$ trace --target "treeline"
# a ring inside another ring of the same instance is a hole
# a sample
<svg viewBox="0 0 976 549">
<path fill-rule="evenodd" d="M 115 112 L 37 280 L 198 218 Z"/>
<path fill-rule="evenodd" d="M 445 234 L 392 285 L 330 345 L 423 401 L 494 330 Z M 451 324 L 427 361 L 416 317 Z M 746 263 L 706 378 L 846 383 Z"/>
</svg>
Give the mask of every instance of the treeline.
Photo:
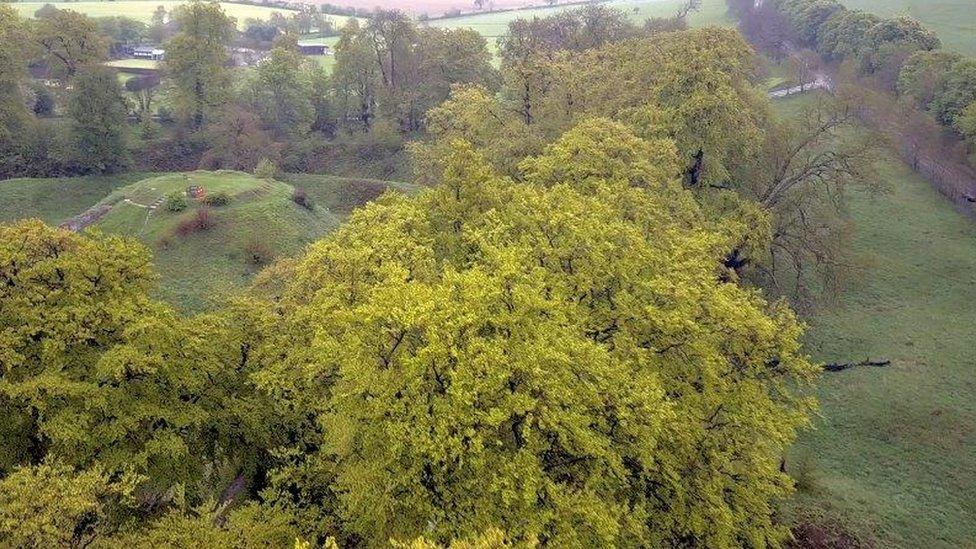
<svg viewBox="0 0 976 549">
<path fill-rule="evenodd" d="M 0 15 L 4 40 L 2 48 L 9 67 L 2 96 L 8 114 L 3 120 L 4 129 L 19 137 L 1 142 L 0 174 L 7 177 L 19 175 L 42 176 L 117 171 L 133 165 L 153 170 L 192 169 L 197 167 L 253 169 L 263 157 L 290 171 L 325 170 L 329 162 L 395 158 L 371 175 L 390 176 L 397 168 L 405 134 L 418 129 L 423 112 L 443 100 L 455 82 L 490 85 L 497 80 L 484 39 L 471 30 L 420 29 L 401 13 L 382 13 L 362 27 L 353 19 L 337 47 L 335 75 L 332 79 L 318 65 L 298 53 L 293 32 L 278 32 L 267 59 L 251 71 L 232 68 L 230 48 L 238 36 L 233 22 L 216 4 L 194 3 L 158 15 L 166 35 L 162 79 L 150 75 L 119 83 L 111 70 L 103 66 L 111 49 L 137 40 L 143 35 L 117 19 L 104 21 L 127 31 L 107 36 L 93 19 L 69 10 L 56 10 L 33 22 L 22 21 L 6 7 Z M 53 86 L 29 80 L 28 65 L 56 81 Z M 125 119 L 139 119 L 138 130 L 133 136 Z M 61 114 L 65 119 L 45 119 L 50 114 Z M 98 82 L 95 89 L 77 84 Z"/>
<path fill-rule="evenodd" d="M 3 75 L 9 82 L 1 98 L 10 113 L 3 125 L 19 138 L 0 144 L 0 176 L 49 176 L 118 171 L 130 167 L 159 171 L 210 168 L 253 169 L 262 158 L 289 172 L 337 172 L 376 177 L 408 177 L 405 142 L 423 133 L 425 112 L 445 100 L 455 84 L 474 84 L 495 92 L 506 77 L 493 68 L 486 40 L 469 29 L 447 30 L 420 26 L 402 13 L 378 11 L 363 24 L 353 19 L 342 30 L 331 75 L 297 53 L 294 37 L 303 31 L 293 20 L 274 16 L 267 22 L 250 22 L 242 35 L 217 5 L 194 2 L 171 11 L 157 9 L 148 27 L 122 17 L 94 20 L 74 11 L 43 8 L 36 21 L 20 21 L 10 9 L 2 15 L 3 30 L 10 38 L 2 48 L 12 68 Z M 642 27 L 633 24 L 620 12 L 596 6 L 513 24 L 509 45 L 522 38 L 549 52 L 584 49 L 605 43 L 684 27 L 682 17 L 653 20 Z M 148 38 L 166 48 L 161 77 L 150 74 L 115 84 L 102 64 L 111 56 Z M 229 47 L 243 42 L 271 44 L 269 56 L 252 70 L 233 69 Z M 91 72 L 84 86 L 75 86 L 76 77 Z M 137 121 L 137 132 L 129 131 L 126 120 Z M 46 82 L 29 77 L 42 74 Z M 502 71 L 510 76 L 517 67 Z M 24 42 L 31 47 L 12 48 Z"/>
<path fill-rule="evenodd" d="M 830 62 L 849 63 L 861 76 L 868 76 L 903 99 L 931 114 L 945 128 L 953 130 L 968 140 L 971 152 L 976 153 L 976 59 L 943 49 L 937 35 L 916 20 L 904 17 L 884 19 L 862 10 L 848 9 L 835 0 L 777 0 L 756 8 L 753 3 L 742 0 L 730 3 L 743 19 L 745 32 L 754 34 L 763 43 L 776 47 L 795 39 L 799 46 L 810 47 Z"/>
</svg>

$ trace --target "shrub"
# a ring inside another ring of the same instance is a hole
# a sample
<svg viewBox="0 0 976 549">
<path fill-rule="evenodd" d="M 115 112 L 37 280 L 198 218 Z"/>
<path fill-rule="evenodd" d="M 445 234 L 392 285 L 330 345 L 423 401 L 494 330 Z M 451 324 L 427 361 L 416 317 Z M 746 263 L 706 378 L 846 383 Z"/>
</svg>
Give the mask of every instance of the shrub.
<svg viewBox="0 0 976 549">
<path fill-rule="evenodd" d="M 204 202 L 207 206 L 216 207 L 220 207 L 225 206 L 230 203 L 230 198 L 229 194 L 223 191 L 219 191 L 208 195 L 204 198 Z"/>
<path fill-rule="evenodd" d="M 167 195 L 165 202 L 165 207 L 167 211 L 174 212 L 180 212 L 186 209 L 188 205 L 188 202 L 183 192 L 175 192 Z"/>
<path fill-rule="evenodd" d="M 55 105 L 54 97 L 46 86 L 42 84 L 36 84 L 30 87 L 35 99 L 32 108 L 33 112 L 38 116 L 49 116 L 54 113 Z"/>
<path fill-rule="evenodd" d="M 314 205 L 304 189 L 296 187 L 293 192 L 291 198 L 293 202 L 309 210 L 314 210 Z"/>
<path fill-rule="evenodd" d="M 216 223 L 208 207 L 201 207 L 196 211 L 194 215 L 183 219 L 179 222 L 176 228 L 177 234 L 182 237 L 188 236 L 194 233 L 208 230 L 214 227 Z"/>
<path fill-rule="evenodd" d="M 267 158 L 262 158 L 258 163 L 253 172 L 255 176 L 264 179 L 275 179 L 278 170 L 276 165 Z"/>
<path fill-rule="evenodd" d="M 273 249 L 263 240 L 252 236 L 246 243 L 244 247 L 245 258 L 248 264 L 259 266 L 263 266 L 271 262 L 275 255 Z"/>
<path fill-rule="evenodd" d="M 274 249 L 273 251 L 266 241 L 255 239 L 250 239 L 244 246 L 244 257 L 248 264 L 260 267 L 269 264 L 274 258 Z"/>
</svg>

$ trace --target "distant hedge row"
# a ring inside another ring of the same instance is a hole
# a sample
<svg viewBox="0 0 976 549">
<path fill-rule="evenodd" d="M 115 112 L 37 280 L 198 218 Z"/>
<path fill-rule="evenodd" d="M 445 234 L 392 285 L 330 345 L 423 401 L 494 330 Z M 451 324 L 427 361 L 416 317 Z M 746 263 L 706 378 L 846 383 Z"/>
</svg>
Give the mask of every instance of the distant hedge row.
<svg viewBox="0 0 976 549">
<path fill-rule="evenodd" d="M 828 60 L 853 63 L 861 74 L 873 76 L 904 98 L 932 114 L 943 126 L 956 130 L 967 139 L 971 151 L 976 151 L 976 59 L 943 49 L 938 35 L 915 20 L 903 17 L 885 19 L 861 10 L 846 8 L 835 0 L 775 0 L 775 8 L 788 20 L 802 45 L 812 48 Z"/>
</svg>

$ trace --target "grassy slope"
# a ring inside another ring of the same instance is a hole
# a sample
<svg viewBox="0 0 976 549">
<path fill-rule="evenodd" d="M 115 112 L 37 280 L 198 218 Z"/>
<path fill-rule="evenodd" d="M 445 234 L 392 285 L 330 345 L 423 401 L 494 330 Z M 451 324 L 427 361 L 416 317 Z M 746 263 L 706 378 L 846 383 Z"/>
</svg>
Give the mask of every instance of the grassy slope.
<svg viewBox="0 0 976 549">
<path fill-rule="evenodd" d="M 946 47 L 970 55 L 976 55 L 976 1 L 972 0 L 841 0 L 847 7 L 863 9 L 884 16 L 905 16 L 916 19 L 937 32 Z"/>
<path fill-rule="evenodd" d="M 294 186 L 305 190 L 316 205 L 323 206 L 344 219 L 354 209 L 377 197 L 388 189 L 393 189 L 403 193 L 412 194 L 418 191 L 420 187 L 411 183 L 384 181 L 372 179 L 354 179 L 312 174 L 290 174 L 284 179 L 289 183 Z"/>
<path fill-rule="evenodd" d="M 110 212 L 95 225 L 102 230 L 138 238 L 153 249 L 156 269 L 160 276 L 159 293 L 162 298 L 188 311 L 205 309 L 221 301 L 247 283 L 259 267 L 249 260 L 248 246 L 258 245 L 269 256 L 287 256 L 297 254 L 304 245 L 337 226 L 339 218 L 323 207 L 310 212 L 290 201 L 292 186 L 279 182 L 266 182 L 242 172 L 193 172 L 188 174 L 170 174 L 148 179 L 116 190 L 102 201 L 115 204 Z M 187 185 L 202 185 L 210 195 L 221 190 L 231 195 L 230 205 L 210 209 L 216 224 L 212 229 L 184 236 L 177 235 L 176 227 L 181 221 L 194 218 L 198 206 L 193 202 L 185 212 L 168 212 L 165 207 L 152 211 L 134 204 L 150 205 L 159 197 L 184 190 Z"/>
<path fill-rule="evenodd" d="M 54 179 L 15 179 L 0 181 L 0 224 L 27 217 L 37 217 L 50 224 L 57 224 L 85 210 L 116 189 L 143 179 L 152 174 L 129 173 L 109 176 L 96 176 Z"/>
<path fill-rule="evenodd" d="M 892 359 L 893 365 L 886 369 L 867 368 L 825 375 L 819 387 L 822 417 L 815 421 L 816 429 L 803 435 L 789 462 L 794 466 L 812 457 L 816 465 L 817 489 L 800 493 L 795 505 L 839 515 L 874 529 L 884 546 L 921 547 L 969 547 L 976 539 L 976 451 L 976 348 L 972 339 L 976 316 L 976 222 L 958 212 L 904 164 L 886 152 L 878 155 L 878 169 L 891 188 L 890 194 L 876 196 L 854 193 L 851 208 L 855 224 L 854 251 L 861 269 L 835 304 L 809 319 L 808 351 L 821 361 L 861 360 L 868 357 Z M 787 110 L 805 99 L 790 99 L 782 105 Z"/>
</svg>

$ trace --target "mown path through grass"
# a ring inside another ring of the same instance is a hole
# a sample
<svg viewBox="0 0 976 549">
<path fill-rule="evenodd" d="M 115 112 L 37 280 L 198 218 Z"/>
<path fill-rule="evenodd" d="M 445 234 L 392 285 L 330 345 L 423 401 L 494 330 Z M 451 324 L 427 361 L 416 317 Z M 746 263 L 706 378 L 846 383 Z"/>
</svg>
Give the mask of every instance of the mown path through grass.
<svg viewBox="0 0 976 549">
<path fill-rule="evenodd" d="M 888 369 L 865 368 L 823 375 L 818 392 L 822 408 L 813 430 L 804 434 L 788 459 L 794 473 L 804 461 L 812 460 L 812 489 L 801 490 L 792 507 L 809 509 L 828 517 L 842 517 L 875 530 L 882 547 L 976 547 L 976 220 L 959 213 L 902 162 L 886 152 L 879 154 L 878 168 L 892 189 L 887 195 L 854 194 L 851 207 L 855 228 L 853 247 L 860 267 L 839 299 L 809 320 L 808 351 L 817 359 L 826 362 L 885 358 L 894 361 Z"/>
</svg>

